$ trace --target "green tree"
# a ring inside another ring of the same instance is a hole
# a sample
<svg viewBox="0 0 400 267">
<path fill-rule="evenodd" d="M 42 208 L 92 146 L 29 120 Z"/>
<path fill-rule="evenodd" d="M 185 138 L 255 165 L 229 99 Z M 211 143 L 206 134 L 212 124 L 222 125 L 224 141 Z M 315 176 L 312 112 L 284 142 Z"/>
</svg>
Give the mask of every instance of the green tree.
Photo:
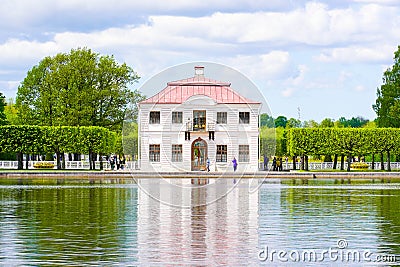
<svg viewBox="0 0 400 267">
<path fill-rule="evenodd" d="M 287 123 L 288 121 L 286 117 L 281 115 L 282 116 L 278 116 L 274 121 L 275 127 L 277 128 L 279 127 L 286 128 Z"/>
<path fill-rule="evenodd" d="M 397 50 L 394 54 L 394 62 L 393 66 L 388 68 L 383 75 L 383 84 L 377 88 L 377 98 L 373 108 L 377 115 L 377 123 L 378 127 L 391 127 L 400 128 L 400 45 Z"/>
<path fill-rule="evenodd" d="M 80 48 L 66 53 L 60 53 L 53 57 L 46 57 L 30 70 L 18 89 L 16 103 L 19 119 L 29 124 L 55 126 L 63 125 L 74 126 L 98 126 L 120 131 L 129 104 L 142 98 L 139 92 L 128 89 L 128 85 L 138 80 L 139 76 L 126 64 L 118 64 L 112 56 L 101 56 L 86 48 Z"/>
<path fill-rule="evenodd" d="M 286 128 L 301 128 L 302 124 L 303 123 L 299 120 L 294 118 L 291 118 L 287 121 Z"/>
<path fill-rule="evenodd" d="M 4 125 L 8 124 L 8 123 L 5 112 L 6 103 L 5 101 L 5 97 L 2 93 L 1 91 L 0 94 L 0 125 Z"/>
<path fill-rule="evenodd" d="M 7 120 L 11 125 L 15 125 L 19 124 L 18 120 L 17 111 L 14 100 L 13 98 L 9 98 L 7 104 L 5 107 L 4 112 L 6 116 Z"/>
<path fill-rule="evenodd" d="M 274 118 L 266 113 L 264 113 L 260 115 L 260 127 L 265 126 L 269 128 L 273 128 L 275 127 Z"/>
<path fill-rule="evenodd" d="M 334 127 L 334 123 L 332 119 L 328 118 L 324 118 L 326 119 L 322 120 L 319 126 L 322 128 L 329 128 Z"/>
</svg>

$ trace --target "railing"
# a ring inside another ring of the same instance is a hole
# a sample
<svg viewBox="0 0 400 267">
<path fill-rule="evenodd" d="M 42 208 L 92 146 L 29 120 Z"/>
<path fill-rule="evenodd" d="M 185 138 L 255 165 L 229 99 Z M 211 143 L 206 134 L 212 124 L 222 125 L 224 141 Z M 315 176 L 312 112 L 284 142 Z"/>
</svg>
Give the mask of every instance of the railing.
<svg viewBox="0 0 400 267">
<path fill-rule="evenodd" d="M 65 168 L 72 170 L 87 169 L 91 168 L 88 161 L 66 161 L 65 164 Z M 0 161 L 0 169 L 18 169 L 18 161 Z M 138 168 L 138 162 L 136 161 L 129 161 L 124 164 L 124 169 L 133 170 L 137 170 Z M 29 161 L 28 164 L 28 169 L 34 169 L 34 164 L 40 162 L 46 162 L 54 164 L 56 167 L 56 162 L 54 161 Z M 103 169 L 110 169 L 110 165 L 108 161 L 103 161 Z M 100 169 L 100 161 L 96 161 L 95 164 L 96 169 Z M 23 168 L 25 169 L 26 164 L 24 160 L 23 163 Z M 115 171 L 116 169 L 116 165 L 114 169 Z"/>
<path fill-rule="evenodd" d="M 192 121 L 188 121 L 187 123 L 186 121 L 186 131 L 215 131 L 215 123 L 206 123 L 205 121 L 200 123 L 193 123 Z"/>
<path fill-rule="evenodd" d="M 320 170 L 333 169 L 333 162 L 309 162 L 308 165 L 308 169 L 311 170 Z M 285 160 L 282 164 L 283 170 L 289 170 L 293 169 L 293 164 L 291 161 L 286 164 Z M 391 161 L 390 166 L 392 170 L 400 170 L 400 162 L 392 162 Z M 381 166 L 380 162 L 375 162 L 375 170 L 380 170 Z M 296 169 L 299 170 L 301 166 L 301 162 L 297 162 L 296 165 Z M 264 164 L 261 162 L 259 165 L 259 169 L 262 170 L 264 169 Z M 372 162 L 364 162 L 369 165 L 369 170 L 373 169 L 372 168 Z M 272 165 L 271 160 L 268 164 L 268 168 L 272 171 Z M 338 170 L 340 170 L 340 162 L 338 162 L 336 168 Z M 347 161 L 345 161 L 344 164 L 344 169 L 347 169 Z M 387 162 L 385 162 L 384 165 L 384 169 L 387 170 Z"/>
</svg>

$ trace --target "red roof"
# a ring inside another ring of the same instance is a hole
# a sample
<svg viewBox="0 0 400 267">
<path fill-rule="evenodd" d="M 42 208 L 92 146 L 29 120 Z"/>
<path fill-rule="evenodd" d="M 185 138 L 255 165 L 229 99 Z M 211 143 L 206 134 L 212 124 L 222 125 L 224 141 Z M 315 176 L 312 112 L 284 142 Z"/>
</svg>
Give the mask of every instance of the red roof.
<svg viewBox="0 0 400 267">
<path fill-rule="evenodd" d="M 195 75 L 197 76 L 167 83 L 167 87 L 157 94 L 139 103 L 142 104 L 148 103 L 167 104 L 183 104 L 189 97 L 196 95 L 204 95 L 209 97 L 218 103 L 222 103 L 229 104 L 233 103 L 238 104 L 259 104 L 260 102 L 253 101 L 242 96 L 233 90 L 230 86 L 231 84 L 226 82 L 222 82 L 207 78 L 202 75 Z"/>
</svg>

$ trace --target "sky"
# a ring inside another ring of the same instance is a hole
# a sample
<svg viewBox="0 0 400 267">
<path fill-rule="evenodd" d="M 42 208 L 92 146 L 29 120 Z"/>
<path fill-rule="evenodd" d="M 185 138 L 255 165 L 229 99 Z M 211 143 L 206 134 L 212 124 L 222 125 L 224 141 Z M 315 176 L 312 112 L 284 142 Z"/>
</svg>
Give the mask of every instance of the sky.
<svg viewBox="0 0 400 267">
<path fill-rule="evenodd" d="M 265 98 L 274 117 L 281 115 L 291 118 L 320 121 L 327 117 L 336 120 L 342 117 L 349 118 L 359 116 L 372 120 L 377 116 L 371 107 L 375 102 L 377 89 L 382 83 L 383 72 L 393 64 L 394 53 L 400 44 L 400 0 L 339 0 L 335 1 L 275 0 L 264 1 L 252 0 L 221 0 L 217 1 L 155 0 L 138 1 L 134 0 L 43 0 L 39 1 L 23 0 L 1 0 L 0 5 L 0 90 L 8 98 L 15 98 L 18 86 L 30 69 L 45 57 L 80 47 L 87 47 L 101 54 L 113 55 L 118 62 L 129 64 L 141 77 L 140 82 L 131 85 L 131 89 L 139 89 L 154 76 L 170 67 L 192 62 L 208 62 L 225 65 L 239 72 L 252 81 Z M 211 79 L 224 80 L 219 77 L 215 77 L 205 69 L 205 75 Z M 191 67 L 182 78 L 194 76 Z"/>
</svg>

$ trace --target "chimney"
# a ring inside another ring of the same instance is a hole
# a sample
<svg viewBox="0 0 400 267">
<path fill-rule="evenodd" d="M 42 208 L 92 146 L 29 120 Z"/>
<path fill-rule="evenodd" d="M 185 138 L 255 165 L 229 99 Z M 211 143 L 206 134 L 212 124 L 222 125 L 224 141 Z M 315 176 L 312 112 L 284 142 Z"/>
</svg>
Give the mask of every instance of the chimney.
<svg viewBox="0 0 400 267">
<path fill-rule="evenodd" d="M 204 66 L 196 66 L 194 67 L 195 71 L 195 76 L 198 77 L 204 77 Z"/>
</svg>

